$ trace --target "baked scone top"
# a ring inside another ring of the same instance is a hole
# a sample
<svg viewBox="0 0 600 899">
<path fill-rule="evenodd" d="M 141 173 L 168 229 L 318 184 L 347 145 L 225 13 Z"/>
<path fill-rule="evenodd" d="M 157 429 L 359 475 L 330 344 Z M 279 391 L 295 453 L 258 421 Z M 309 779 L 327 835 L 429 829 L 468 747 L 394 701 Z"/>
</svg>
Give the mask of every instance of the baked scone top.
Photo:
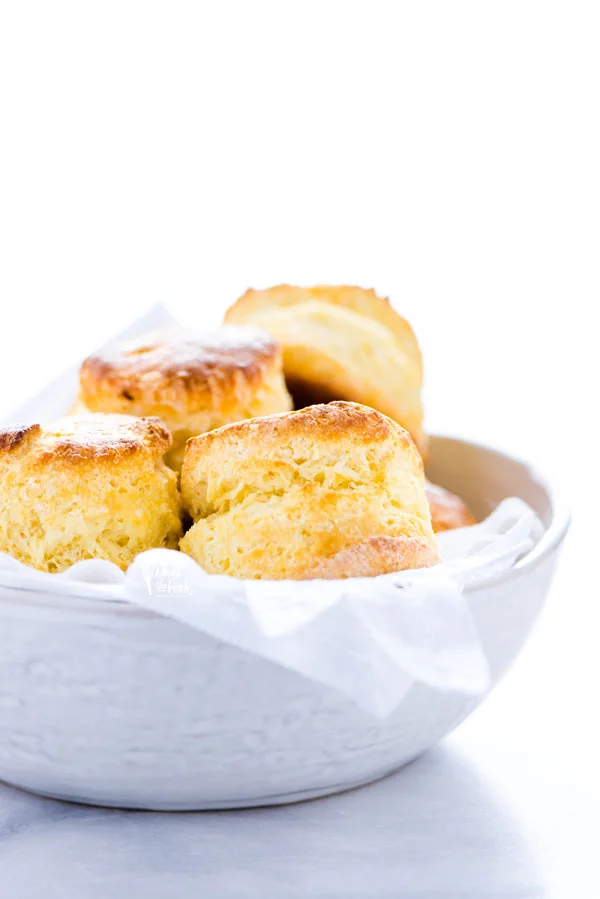
<svg viewBox="0 0 600 899">
<path fill-rule="evenodd" d="M 265 332 L 253 327 L 223 327 L 214 332 L 197 333 L 175 326 L 170 326 L 125 343 L 114 344 L 85 360 L 80 371 L 81 398 L 86 405 L 115 397 L 124 402 L 124 408 L 133 409 L 140 404 L 163 404 L 183 407 L 188 411 L 194 411 L 205 406 L 226 391 L 235 389 L 241 378 L 249 384 L 261 382 L 270 368 L 281 359 L 281 350 L 273 339 Z"/>
<path fill-rule="evenodd" d="M 268 465 L 269 453 L 281 447 L 289 449 L 288 438 L 303 436 L 316 441 L 329 443 L 343 441 L 349 447 L 356 443 L 381 445 L 382 441 L 392 439 L 399 440 L 406 448 L 414 450 L 414 446 L 407 432 L 390 419 L 375 410 L 353 402 L 335 401 L 327 404 L 318 404 L 295 411 L 233 423 L 189 441 L 186 453 L 186 465 L 191 466 L 198 455 L 204 456 L 216 443 L 219 453 L 226 447 L 231 450 L 241 441 L 248 452 L 263 454 Z M 415 452 L 416 463 L 422 467 L 422 460 Z"/>
<path fill-rule="evenodd" d="M 267 333 L 253 327 L 224 327 L 210 333 L 194 333 L 175 326 L 146 335 L 134 341 L 116 345 L 88 358 L 80 369 L 80 391 L 78 407 L 95 412 L 112 412 L 146 416 L 157 416 L 165 422 L 173 436 L 173 445 L 166 458 L 167 463 L 178 472 L 181 468 L 185 443 L 188 438 L 237 420 L 285 411 L 293 407 L 283 376 L 281 348 Z"/>
<path fill-rule="evenodd" d="M 24 425 L 13 425 L 0 430 L 0 454 L 12 453 L 20 449 L 27 452 L 29 464 L 59 462 L 76 465 L 93 460 L 105 459 L 116 463 L 121 458 L 140 451 L 158 458 L 164 455 L 171 445 L 171 434 L 159 418 L 140 418 L 124 415 L 110 414 L 65 417 L 42 428 L 40 424 Z"/>
</svg>

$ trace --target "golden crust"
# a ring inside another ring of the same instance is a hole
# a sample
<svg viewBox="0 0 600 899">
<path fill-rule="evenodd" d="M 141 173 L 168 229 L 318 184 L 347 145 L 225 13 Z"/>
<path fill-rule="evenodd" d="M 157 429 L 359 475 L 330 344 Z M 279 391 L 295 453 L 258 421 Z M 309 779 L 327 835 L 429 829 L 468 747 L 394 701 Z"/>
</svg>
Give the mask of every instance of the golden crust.
<svg viewBox="0 0 600 899">
<path fill-rule="evenodd" d="M 305 401 L 347 400 L 369 405 L 392 418 L 408 430 L 423 453 L 426 446 L 421 398 L 422 378 L 422 358 L 416 338 L 408 322 L 393 309 L 388 300 L 380 297 L 374 291 L 355 287 L 320 286 L 309 288 L 281 285 L 262 291 L 249 290 L 227 311 L 225 319 L 227 323 L 254 324 L 265 329 L 282 344 L 284 353 L 284 370 L 289 387 L 298 405 Z"/>
<path fill-rule="evenodd" d="M 42 465 L 63 461 L 68 465 L 80 465 L 90 461 L 106 460 L 115 465 L 125 457 L 138 453 L 146 453 L 154 459 L 160 459 L 170 448 L 172 441 L 170 432 L 161 420 L 154 417 L 142 418 L 117 414 L 89 414 L 66 417 L 40 431 L 35 449 L 31 456 L 31 464 Z"/>
<path fill-rule="evenodd" d="M 352 403 L 336 402 L 290 413 L 235 423 L 188 441 L 180 482 L 185 507 L 196 521 L 179 546 L 211 573 L 226 573 L 237 577 L 270 579 L 339 576 L 357 576 L 366 569 L 375 573 L 438 560 L 425 494 L 422 460 L 408 433 L 390 419 L 372 409 Z M 396 543 L 379 542 L 373 538 L 395 538 Z M 344 574 L 325 574 L 325 568 L 333 572 L 344 570 Z"/>
<path fill-rule="evenodd" d="M 29 425 L 16 424 L 5 427 L 0 430 L 0 453 L 5 453 L 10 452 L 23 445 L 28 443 L 36 436 L 40 434 L 41 428 L 39 424 Z"/>
<path fill-rule="evenodd" d="M 13 425 L 0 429 L 0 454 L 27 447 L 29 464 L 36 465 L 64 461 L 68 464 L 79 465 L 87 461 L 105 458 L 118 462 L 119 458 L 141 450 L 157 458 L 162 457 L 171 445 L 171 434 L 159 418 L 139 418 L 123 415 L 95 415 L 89 414 L 65 417 L 43 428 L 40 424 L 26 425 Z"/>
<path fill-rule="evenodd" d="M 376 444 L 391 439 L 401 442 L 413 456 L 415 465 L 422 467 L 422 461 L 408 433 L 387 417 L 368 407 L 355 403 L 339 401 L 305 407 L 297 411 L 256 418 L 231 424 L 189 440 L 186 447 L 185 466 L 181 479 L 189 483 L 194 477 L 194 466 L 205 461 L 208 454 L 213 453 L 218 457 L 226 453 L 233 456 L 254 451 L 268 462 L 282 445 L 287 446 L 292 439 L 304 437 L 313 442 L 337 444 L 341 441 Z"/>
<path fill-rule="evenodd" d="M 278 346 L 267 334 L 255 328 L 224 327 L 213 333 L 197 334 L 175 326 L 171 326 L 122 344 L 116 344 L 84 361 L 80 373 L 84 402 L 88 389 L 92 396 L 104 391 L 113 395 L 119 394 L 128 402 L 160 402 L 166 394 L 192 408 L 203 408 L 207 403 L 212 403 L 216 390 L 235 389 L 241 371 L 248 384 L 262 381 L 265 369 L 271 367 L 280 354 Z"/>
<path fill-rule="evenodd" d="M 169 327 L 123 344 L 117 344 L 85 360 L 80 371 L 80 405 L 94 412 L 113 412 L 161 418 L 173 432 L 173 447 L 166 460 L 175 470 L 181 467 L 184 444 L 188 438 L 236 420 L 291 409 L 291 401 L 283 380 L 281 349 L 268 334 L 254 327 L 224 327 L 212 333 L 199 334 L 176 327 Z"/>
<path fill-rule="evenodd" d="M 426 494 L 430 506 L 433 529 L 436 533 L 452 529 L 469 526 L 476 524 L 476 519 L 462 499 L 456 495 L 443 488 L 426 481 Z"/>
<path fill-rule="evenodd" d="M 368 537 L 361 542 L 342 550 L 332 557 L 321 560 L 307 573 L 306 578 L 334 579 L 351 577 L 368 577 L 410 569 L 430 567 L 440 562 L 437 549 L 424 539 L 408 537 L 380 537 Z"/>
<path fill-rule="evenodd" d="M 170 434 L 161 420 L 97 414 L 80 417 L 68 417 L 44 427 L 37 425 L 4 429 L 0 434 L 0 549 L 39 570 L 62 571 L 79 560 L 91 558 L 107 559 L 124 568 L 142 551 L 159 546 L 176 547 L 181 533 L 181 503 L 174 473 L 165 465 L 162 457 L 171 444 Z"/>
</svg>

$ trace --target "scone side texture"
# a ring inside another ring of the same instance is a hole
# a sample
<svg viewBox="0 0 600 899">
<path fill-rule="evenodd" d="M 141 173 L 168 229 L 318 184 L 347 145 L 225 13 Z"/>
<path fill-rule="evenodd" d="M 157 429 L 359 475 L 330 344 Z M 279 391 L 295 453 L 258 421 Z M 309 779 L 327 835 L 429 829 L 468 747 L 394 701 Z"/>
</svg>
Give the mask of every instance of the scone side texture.
<svg viewBox="0 0 600 899">
<path fill-rule="evenodd" d="M 187 443 L 181 478 L 182 497 L 187 509 L 194 518 L 203 517 L 217 510 L 221 502 L 231 503 L 230 493 L 238 488 L 243 492 L 252 489 L 269 493 L 292 485 L 288 481 L 313 481 L 317 476 L 323 482 L 327 474 L 320 469 L 330 467 L 341 476 L 344 463 L 347 469 L 346 479 L 355 483 L 374 480 L 373 470 L 380 459 L 388 458 L 401 448 L 416 471 L 422 476 L 423 468 L 422 460 L 409 434 L 392 420 L 370 408 L 354 403 L 336 401 L 328 404 L 306 407 L 298 411 L 254 419 L 229 425 L 191 439 Z"/>
<path fill-rule="evenodd" d="M 422 356 L 418 342 L 410 323 L 397 312 L 391 304 L 389 298 L 379 296 L 373 288 L 345 285 L 316 285 L 312 287 L 303 287 L 281 284 L 262 290 L 248 289 L 227 311 L 224 321 L 234 323 L 244 323 L 252 313 L 274 306 L 285 307 L 315 301 L 348 308 L 364 316 L 378 321 L 390 330 L 400 344 L 406 347 L 412 359 L 418 365 L 420 373 L 422 366 Z"/>
<path fill-rule="evenodd" d="M 179 545 L 210 573 L 227 573 L 237 577 L 304 578 L 321 561 L 374 537 L 414 538 L 432 548 L 432 557 L 438 558 L 424 492 L 422 460 L 409 435 L 396 423 L 372 409 L 340 401 L 324 406 L 314 406 L 292 413 L 231 425 L 188 442 L 181 479 L 183 501 L 195 522 Z M 392 555 L 379 553 L 382 563 Z"/>
<path fill-rule="evenodd" d="M 32 567 L 51 572 L 61 571 L 78 561 L 91 558 L 105 559 L 125 568 L 143 550 L 162 546 L 176 548 L 182 532 L 181 517 L 182 511 L 176 474 L 164 464 L 163 455 L 170 445 L 170 434 L 161 421 L 114 415 L 98 415 L 63 419 L 44 427 L 35 426 L 35 435 L 20 451 L 0 454 L 0 551 L 7 552 Z"/>
<path fill-rule="evenodd" d="M 282 345 L 284 370 L 288 387 L 300 406 L 304 402 L 325 402 L 336 399 L 358 402 L 372 407 L 394 419 L 409 431 L 422 452 L 426 450 L 421 393 L 423 377 L 421 353 L 412 328 L 386 301 L 371 291 L 348 287 L 296 288 L 281 286 L 263 291 L 249 291 L 226 312 L 226 321 L 253 324 L 265 329 Z"/>
</svg>

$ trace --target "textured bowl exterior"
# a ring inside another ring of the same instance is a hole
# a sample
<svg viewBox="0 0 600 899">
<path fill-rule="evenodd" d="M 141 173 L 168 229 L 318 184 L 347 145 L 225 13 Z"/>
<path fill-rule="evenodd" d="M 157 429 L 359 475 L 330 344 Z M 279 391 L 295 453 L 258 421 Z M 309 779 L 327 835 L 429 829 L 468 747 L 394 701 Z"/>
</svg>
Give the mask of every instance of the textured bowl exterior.
<svg viewBox="0 0 600 899">
<path fill-rule="evenodd" d="M 446 735 L 478 705 L 482 699 L 441 692 L 416 684 L 389 718 L 374 719 L 339 693 L 266 660 L 138 608 L 87 599 L 80 601 L 0 587 L 0 779 L 36 792 L 77 801 L 144 809 L 201 809 L 269 804 L 326 794 L 378 778 L 419 755 Z M 511 577 L 468 592 L 468 598 L 496 683 L 518 654 L 540 610 L 549 587 L 559 544 L 532 565 L 523 567 Z M 552 504 L 543 490 L 536 510 L 549 524 Z M 482 504 L 486 491 L 484 448 L 478 448 L 481 465 L 478 476 Z M 527 467 L 508 459 L 509 467 L 527 482 Z M 504 486 L 505 495 L 522 495 L 513 480 Z M 498 485 L 498 471 L 494 469 L 494 491 Z"/>
</svg>

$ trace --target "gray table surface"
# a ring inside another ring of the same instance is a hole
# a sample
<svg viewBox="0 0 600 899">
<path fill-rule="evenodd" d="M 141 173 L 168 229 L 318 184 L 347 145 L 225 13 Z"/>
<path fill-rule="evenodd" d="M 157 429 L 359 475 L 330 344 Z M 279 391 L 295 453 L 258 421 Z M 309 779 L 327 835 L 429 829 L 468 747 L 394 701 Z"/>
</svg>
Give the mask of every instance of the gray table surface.
<svg viewBox="0 0 600 899">
<path fill-rule="evenodd" d="M 340 796 L 290 806 L 230 812 L 171 814 L 115 811 L 71 805 L 31 796 L 8 787 L 0 789 L 0 870 L 11 899 L 138 897 L 153 899 L 169 896 L 261 897 L 436 896 L 543 896 L 541 877 L 509 815 L 459 752 L 440 747 L 384 781 Z"/>
</svg>

